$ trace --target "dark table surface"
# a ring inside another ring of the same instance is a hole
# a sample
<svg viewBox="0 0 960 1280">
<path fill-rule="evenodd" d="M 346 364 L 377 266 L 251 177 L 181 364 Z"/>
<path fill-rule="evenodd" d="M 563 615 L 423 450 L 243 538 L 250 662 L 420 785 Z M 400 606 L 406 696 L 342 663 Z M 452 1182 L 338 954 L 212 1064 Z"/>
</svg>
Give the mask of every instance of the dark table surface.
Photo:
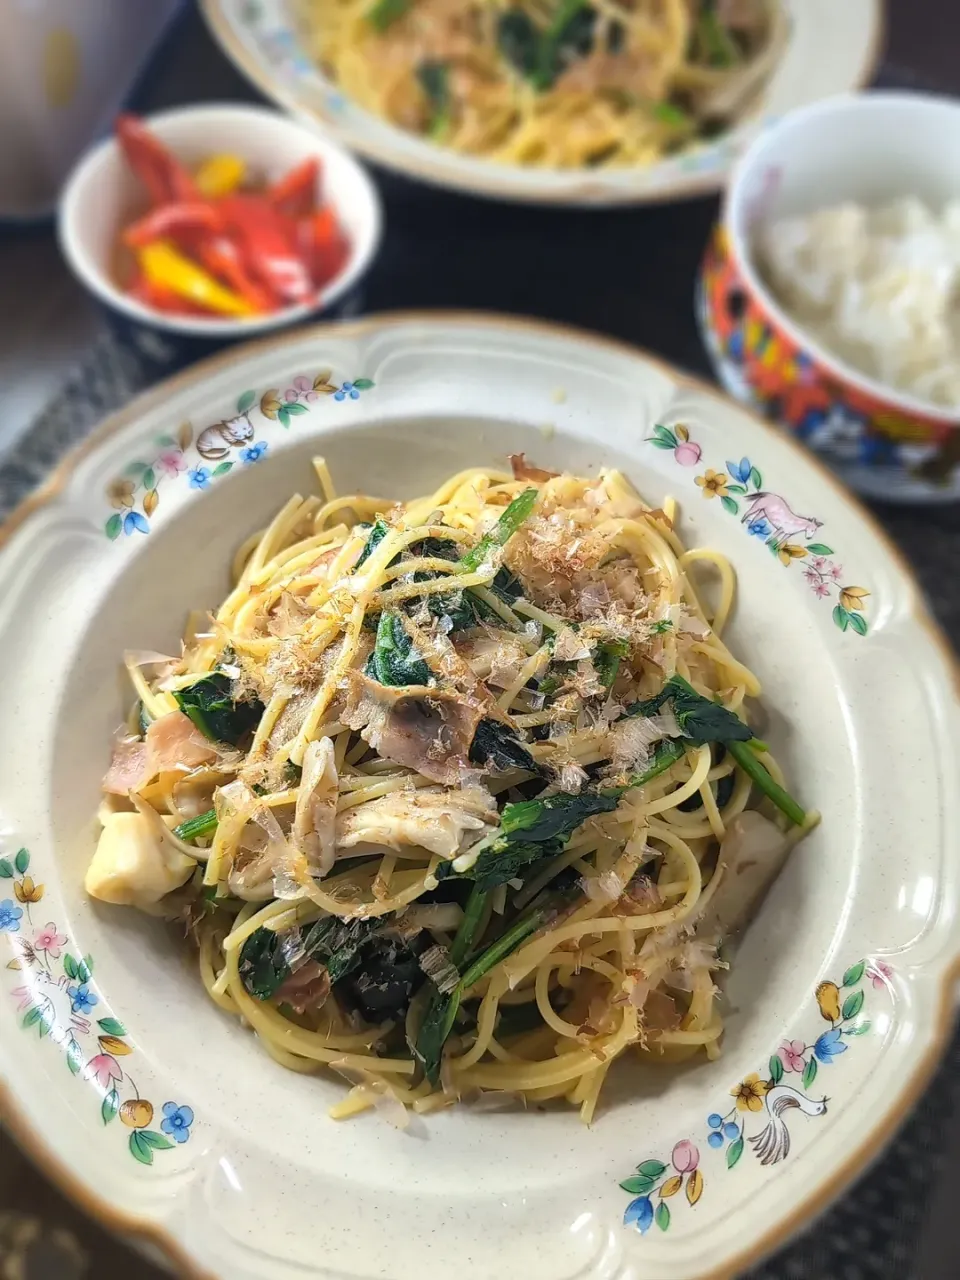
<svg viewBox="0 0 960 1280">
<path fill-rule="evenodd" d="M 692 371 L 710 377 L 710 369 L 693 320 L 692 296 L 698 262 L 719 207 L 716 198 L 634 210 L 586 212 L 499 205 L 419 186 L 390 174 L 378 174 L 387 214 L 384 247 L 365 283 L 358 303 L 365 312 L 418 308 L 480 309 L 540 316 L 603 332 L 647 348 Z M 955 1207 L 960 1195 L 960 1118 L 954 1113 L 960 1048 L 957 1041 L 920 1109 L 894 1140 L 886 1157 L 807 1235 L 755 1272 L 752 1280 L 906 1280 L 952 1280 L 960 1274 L 960 1228 Z M 4 1270 L 4 1243 L 10 1229 L 35 1230 L 47 1240 L 26 1280 L 80 1280 L 80 1276 L 154 1278 L 161 1274 L 83 1218 L 14 1149 L 9 1139 L 0 1140 L 0 1276 L 17 1280 L 18 1274 Z M 960 11 L 955 0 L 897 0 L 892 4 L 891 45 L 883 77 L 896 84 L 929 84 L 960 93 Z M 875 503 L 872 509 L 910 558 L 939 618 L 956 645 L 960 639 L 960 508 L 914 509 Z M 197 100 L 249 100 L 257 97 L 212 44 L 195 12 L 189 10 L 138 93 L 134 107 L 143 112 Z M 79 1243 L 83 1258 L 53 1244 L 52 1229 L 63 1229 Z"/>
</svg>

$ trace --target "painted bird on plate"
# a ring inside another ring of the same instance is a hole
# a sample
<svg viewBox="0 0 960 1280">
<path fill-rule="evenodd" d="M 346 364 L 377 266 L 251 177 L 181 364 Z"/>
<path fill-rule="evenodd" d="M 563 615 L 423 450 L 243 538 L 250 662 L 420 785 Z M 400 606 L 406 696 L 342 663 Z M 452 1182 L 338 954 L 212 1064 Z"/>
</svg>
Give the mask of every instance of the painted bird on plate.
<svg viewBox="0 0 960 1280">
<path fill-rule="evenodd" d="M 810 1098 L 789 1085 L 775 1085 L 764 1096 L 764 1105 L 769 1118 L 768 1123 L 762 1131 L 748 1138 L 763 1165 L 778 1163 L 787 1157 L 790 1147 L 790 1137 L 784 1114 L 791 1109 L 797 1109 L 810 1118 L 826 1114 L 829 1099 L 825 1097 L 818 1101 Z"/>
</svg>

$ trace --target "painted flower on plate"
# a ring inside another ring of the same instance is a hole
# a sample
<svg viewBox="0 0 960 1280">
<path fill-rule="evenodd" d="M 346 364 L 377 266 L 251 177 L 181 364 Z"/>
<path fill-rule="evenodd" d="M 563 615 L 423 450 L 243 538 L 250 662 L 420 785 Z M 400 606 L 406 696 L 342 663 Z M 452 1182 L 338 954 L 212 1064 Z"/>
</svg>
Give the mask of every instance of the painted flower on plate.
<svg viewBox="0 0 960 1280">
<path fill-rule="evenodd" d="M 15 905 L 11 899 L 0 900 L 0 932 L 4 931 L 15 932 L 19 930 L 23 909 Z"/>
<path fill-rule="evenodd" d="M 733 480 L 740 484 L 744 485 L 749 483 L 751 476 L 752 467 L 748 458 L 744 457 L 738 462 L 728 460 L 726 464 L 729 473 Z"/>
<path fill-rule="evenodd" d="M 695 477 L 695 483 L 702 489 L 704 498 L 723 497 L 727 495 L 727 480 L 726 476 L 707 467 L 704 475 Z"/>
<path fill-rule="evenodd" d="M 167 475 L 175 477 L 187 469 L 187 464 L 179 450 L 162 453 L 156 463 L 157 468 Z"/>
<path fill-rule="evenodd" d="M 747 531 L 749 535 L 765 539 L 773 533 L 773 528 L 765 516 L 759 516 L 750 521 L 747 525 Z"/>
<path fill-rule="evenodd" d="M 123 532 L 127 537 L 135 532 L 139 532 L 145 534 L 149 532 L 149 525 L 147 520 L 138 511 L 128 511 L 123 520 Z"/>
<path fill-rule="evenodd" d="M 242 450 L 240 455 L 243 462 L 247 464 L 252 464 L 259 460 L 268 451 L 268 444 L 264 441 L 260 441 Z"/>
<path fill-rule="evenodd" d="M 838 1055 L 846 1052 L 848 1046 L 841 1040 L 841 1029 L 837 1027 L 822 1034 L 815 1043 L 813 1049 L 815 1057 L 822 1063 L 828 1064 Z"/>
<path fill-rule="evenodd" d="M 804 1043 L 798 1040 L 784 1041 L 777 1052 L 785 1071 L 802 1072 L 805 1065 L 804 1053 L 805 1049 Z"/>
<path fill-rule="evenodd" d="M 132 507 L 135 484 L 131 479 L 118 479 L 109 484 L 107 488 L 107 494 L 112 506 L 119 510 Z"/>
<path fill-rule="evenodd" d="M 90 1059 L 84 1071 L 84 1076 L 95 1081 L 100 1087 L 106 1090 L 112 1087 L 112 1082 L 122 1078 L 123 1072 L 116 1060 L 110 1055 L 100 1053 Z"/>
<path fill-rule="evenodd" d="M 43 897 L 44 885 L 35 883 L 31 875 L 24 875 L 22 879 L 14 885 L 14 893 L 19 902 L 32 904 L 37 902 Z"/>
<path fill-rule="evenodd" d="M 83 1014 L 91 1012 L 95 1005 L 99 1002 L 99 998 L 89 990 L 88 984 L 70 984 L 67 988 L 67 993 L 71 1000 L 72 1011 L 76 1014 Z"/>
<path fill-rule="evenodd" d="M 59 933 L 54 922 L 48 922 L 43 928 L 36 933 L 33 945 L 36 951 L 43 951 L 53 960 L 59 959 L 63 947 L 67 941 L 67 936 Z"/>
<path fill-rule="evenodd" d="M 749 1111 L 760 1112 L 763 1107 L 763 1101 L 769 1086 L 767 1081 L 763 1080 L 755 1073 L 751 1073 L 729 1092 L 736 1100 L 736 1106 L 739 1111 Z"/>
<path fill-rule="evenodd" d="M 882 990 L 888 983 L 892 976 L 893 971 L 889 965 L 882 961 L 877 960 L 868 965 L 865 972 L 875 989 Z"/>
<path fill-rule="evenodd" d="M 648 1196 L 641 1196 L 630 1202 L 624 1214 L 623 1223 L 627 1226 L 633 1226 L 642 1234 L 646 1232 L 652 1224 L 654 1217 L 654 1211 L 652 1203 Z"/>
<path fill-rule="evenodd" d="M 190 1135 L 190 1127 L 194 1120 L 194 1114 L 191 1108 L 186 1105 L 179 1106 L 172 1102 L 163 1103 L 164 1118 L 160 1126 L 163 1132 L 172 1137 L 178 1143 L 183 1143 L 187 1141 Z"/>
<path fill-rule="evenodd" d="M 190 487 L 201 490 L 207 488 L 210 482 L 211 474 L 208 468 L 204 467 L 197 467 L 189 471 L 188 478 Z"/>
<path fill-rule="evenodd" d="M 313 381 L 302 375 L 293 380 L 294 391 L 307 402 L 315 402 L 320 398 L 316 388 L 318 384 L 323 385 L 328 379 L 329 375 L 319 376 L 317 380 Z M 291 395 L 288 391 L 286 399 L 290 400 Z"/>
</svg>

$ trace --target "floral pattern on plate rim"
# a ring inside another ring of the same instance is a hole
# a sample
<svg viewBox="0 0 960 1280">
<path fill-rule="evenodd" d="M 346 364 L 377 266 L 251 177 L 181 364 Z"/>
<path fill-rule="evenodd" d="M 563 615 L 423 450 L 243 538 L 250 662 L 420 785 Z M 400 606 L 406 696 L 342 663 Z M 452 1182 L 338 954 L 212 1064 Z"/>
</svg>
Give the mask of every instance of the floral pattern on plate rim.
<svg viewBox="0 0 960 1280">
<path fill-rule="evenodd" d="M 836 590 L 837 600 L 832 615 L 834 623 L 843 631 L 851 630 L 862 637 L 868 633 L 869 625 L 864 613 L 864 602 L 871 593 L 861 586 L 843 584 L 843 567 L 835 561 L 833 548 L 822 542 L 813 540 L 824 523 L 817 518 L 802 516 L 795 512 L 780 494 L 764 489 L 762 475 L 746 456 L 738 460 L 728 460 L 720 472 L 708 467 L 694 479 L 705 499 L 718 498 L 727 514 L 738 516 L 748 535 L 760 538 L 775 557 L 787 568 L 796 561 L 805 561 L 802 575 L 815 596 L 828 600 Z M 686 467 L 696 467 L 702 459 L 702 447 L 692 440 L 687 426 L 657 424 L 646 441 L 659 449 L 672 452 L 677 463 Z"/>
<path fill-rule="evenodd" d="M 256 438 L 259 433 L 250 416 L 258 410 L 263 419 L 289 429 L 295 418 L 308 412 L 311 406 L 326 396 L 337 402 L 360 399 L 361 393 L 375 387 L 372 379 L 360 377 L 352 381 L 333 382 L 331 370 L 322 370 L 313 377 L 296 375 L 287 389 L 271 388 L 260 394 L 252 390 L 243 391 L 236 402 L 236 414 L 195 432 L 191 422 L 182 423 L 175 434 L 162 434 L 155 439 L 156 453 L 149 462 L 134 460 L 105 488 L 114 513 L 105 521 L 104 532 L 111 541 L 136 533 L 149 534 L 151 520 L 159 505 L 161 485 L 178 481 L 185 475 L 190 488 L 203 490 L 233 470 L 238 460 L 243 465 L 253 465 L 269 451 L 268 441 Z"/>
<path fill-rule="evenodd" d="M 828 1097 L 815 1098 L 809 1093 L 821 1070 L 847 1051 L 846 1039 L 869 1033 L 872 1024 L 861 1017 L 865 999 L 864 981 L 869 980 L 876 989 L 889 989 L 893 970 L 883 962 L 861 960 L 846 970 L 839 984 L 823 980 L 814 990 L 821 1017 L 831 1025 L 810 1043 L 785 1040 L 768 1061 L 766 1074 L 751 1073 L 728 1091 L 733 1103 L 725 1113 L 713 1112 L 706 1118 L 706 1150 L 724 1152 L 726 1170 L 734 1169 L 749 1149 L 763 1166 L 781 1163 L 790 1152 L 790 1134 L 786 1117 L 796 1109 L 810 1119 L 827 1114 Z M 623 1223 L 643 1234 L 654 1224 L 663 1232 L 669 1229 L 673 1215 L 668 1201 L 685 1188 L 686 1200 L 692 1208 L 700 1200 L 704 1187 L 700 1148 L 689 1138 L 676 1143 L 667 1162 L 654 1158 L 643 1160 L 619 1186 L 633 1197 L 623 1214 Z M 800 1075 L 799 1088 L 784 1079 L 790 1074 Z M 755 1115 L 762 1121 L 758 1127 L 749 1123 Z"/>
<path fill-rule="evenodd" d="M 195 1115 L 189 1106 L 171 1101 L 162 1103 L 159 1131 L 151 1126 L 156 1115 L 154 1104 L 140 1094 L 126 1062 L 135 1051 L 124 1025 L 113 1016 L 91 1017 L 102 999 L 92 988 L 93 956 L 77 957 L 67 950 L 68 936 L 51 920 L 38 927 L 30 910 L 44 898 L 45 886 L 30 876 L 31 854 L 23 847 L 11 858 L 0 858 L 0 895 L 7 884 L 12 884 L 13 898 L 0 898 L 0 933 L 6 933 L 14 954 L 5 967 L 22 975 L 25 981 L 12 989 L 23 1031 L 36 1030 L 40 1039 L 48 1038 L 61 1049 L 70 1073 L 91 1083 L 100 1096 L 100 1117 L 105 1127 L 118 1117 L 130 1131 L 127 1141 L 130 1156 L 143 1165 L 153 1165 L 155 1152 L 170 1150 L 188 1141 Z"/>
</svg>

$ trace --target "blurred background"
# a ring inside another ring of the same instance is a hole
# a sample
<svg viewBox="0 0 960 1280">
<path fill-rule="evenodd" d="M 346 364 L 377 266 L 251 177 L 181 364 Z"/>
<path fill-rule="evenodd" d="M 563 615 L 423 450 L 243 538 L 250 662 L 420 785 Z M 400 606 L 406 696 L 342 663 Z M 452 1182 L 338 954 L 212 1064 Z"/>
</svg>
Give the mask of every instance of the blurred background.
<svg viewBox="0 0 960 1280">
<path fill-rule="evenodd" d="M 373 169 L 384 212 L 384 241 L 369 271 L 336 305 L 337 316 L 438 307 L 516 312 L 573 324 L 638 344 L 690 371 L 712 379 L 714 368 L 696 326 L 693 295 L 703 253 L 719 213 L 718 195 L 634 208 L 587 210 L 493 202 L 426 185 Z M 77 280 L 61 255 L 53 219 L 0 221 L 0 513 L 9 510 L 69 446 L 100 418 L 169 369 L 164 341 L 129 340 Z M 922 1102 L 875 1168 L 806 1235 L 754 1273 L 754 1280 L 953 1280 L 960 1251 L 960 1119 L 957 1109 L 960 1045 L 955 1039 L 947 1061 Z M 73 1280 L 162 1274 L 83 1217 L 18 1152 L 9 1138 L 0 1135 L 0 1277 L 5 1280 Z M 122 104 L 141 115 L 184 104 L 264 101 L 215 45 L 194 3 L 137 2 L 126 16 L 165 32 L 133 89 L 111 105 L 101 131 Z M 884 87 L 960 95 L 960 35 L 956 0 L 889 0 L 885 44 L 874 80 Z M 960 634 L 960 514 L 956 503 L 907 507 L 874 495 L 869 504 L 911 560 L 954 644 Z M 43 4 L 0 0 L 0 26 L 7 37 L 0 59 L 0 112 L 26 101 L 33 89 L 16 72 L 16 21 Z M 32 174 L 36 150 L 6 146 L 0 166 L 0 183 Z M 53 54 L 52 93 L 69 91 L 69 56 Z"/>
</svg>

